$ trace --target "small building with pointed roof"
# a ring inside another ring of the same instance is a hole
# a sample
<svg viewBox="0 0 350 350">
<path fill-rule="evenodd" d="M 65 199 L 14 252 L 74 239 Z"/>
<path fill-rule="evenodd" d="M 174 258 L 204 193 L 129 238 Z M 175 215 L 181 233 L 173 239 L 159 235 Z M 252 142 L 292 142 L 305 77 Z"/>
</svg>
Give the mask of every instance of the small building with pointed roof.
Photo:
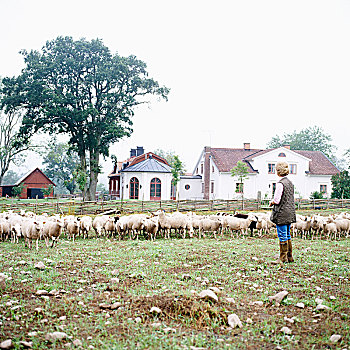
<svg viewBox="0 0 350 350">
<path fill-rule="evenodd" d="M 44 198 L 43 189 L 47 188 L 51 185 L 56 186 L 54 182 L 49 179 L 39 168 L 35 169 L 27 173 L 20 179 L 13 184 L 2 184 L 0 187 L 0 196 L 5 197 L 13 197 L 13 188 L 22 184 L 23 184 L 23 188 L 21 193 L 19 196 L 20 199 L 33 199 L 38 198 L 40 199 Z M 50 195 L 51 197 L 53 194 L 53 189 Z"/>
<path fill-rule="evenodd" d="M 139 147 L 131 150 L 129 158 L 123 162 L 115 162 L 113 172 L 109 176 L 109 192 L 111 196 L 116 198 L 150 200 L 167 200 L 173 197 L 172 178 L 171 168 L 165 159 L 151 152 L 144 153 L 143 147 Z"/>
</svg>

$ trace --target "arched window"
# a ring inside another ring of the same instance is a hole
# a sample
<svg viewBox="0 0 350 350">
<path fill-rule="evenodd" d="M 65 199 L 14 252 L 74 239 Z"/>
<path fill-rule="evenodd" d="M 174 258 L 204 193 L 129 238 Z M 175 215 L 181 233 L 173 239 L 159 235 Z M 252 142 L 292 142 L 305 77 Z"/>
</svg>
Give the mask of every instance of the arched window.
<svg viewBox="0 0 350 350">
<path fill-rule="evenodd" d="M 282 153 L 279 153 L 278 157 L 286 157 L 285 153 L 281 152 Z"/>
<path fill-rule="evenodd" d="M 139 199 L 139 180 L 135 177 L 134 177 L 130 179 L 130 183 L 129 196 L 130 199 Z"/>
<path fill-rule="evenodd" d="M 153 178 L 150 183 L 150 199 L 153 200 L 160 200 L 161 198 L 161 180 L 158 178 Z"/>
</svg>

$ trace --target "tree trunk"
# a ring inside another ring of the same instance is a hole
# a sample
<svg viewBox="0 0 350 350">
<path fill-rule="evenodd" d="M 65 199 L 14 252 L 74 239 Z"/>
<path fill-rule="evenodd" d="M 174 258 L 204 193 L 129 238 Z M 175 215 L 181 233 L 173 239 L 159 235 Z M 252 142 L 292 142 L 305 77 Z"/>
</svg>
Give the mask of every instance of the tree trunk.
<svg viewBox="0 0 350 350">
<path fill-rule="evenodd" d="M 96 197 L 96 189 L 98 181 L 98 175 L 100 171 L 99 166 L 99 154 L 100 156 L 98 149 L 94 149 L 90 151 L 90 178 L 89 187 L 87 193 L 88 200 L 93 201 L 95 201 Z"/>
</svg>

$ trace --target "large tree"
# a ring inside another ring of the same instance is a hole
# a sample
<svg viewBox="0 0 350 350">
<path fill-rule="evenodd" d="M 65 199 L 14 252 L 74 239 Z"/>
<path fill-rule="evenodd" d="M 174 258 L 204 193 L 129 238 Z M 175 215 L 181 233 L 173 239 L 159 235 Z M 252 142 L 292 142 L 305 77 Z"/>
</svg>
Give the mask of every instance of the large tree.
<svg viewBox="0 0 350 350">
<path fill-rule="evenodd" d="M 26 110 L 21 131 L 28 137 L 39 131 L 48 132 L 52 134 L 61 133 L 68 134 L 70 147 L 77 151 L 79 158 L 79 175 L 89 176 L 83 189 L 84 197 L 90 200 L 95 198 L 96 187 L 100 170 L 100 156 L 109 156 L 109 146 L 124 137 L 132 133 L 132 118 L 138 105 L 148 103 L 154 94 L 166 99 L 170 90 L 148 77 L 146 64 L 134 56 L 124 57 L 114 54 L 99 39 L 88 41 L 84 39 L 74 41 L 72 37 L 59 37 L 54 40 L 48 41 L 41 51 L 22 51 L 26 65 L 19 77 L 4 79 L 4 93 L 15 90 L 19 93 L 4 100 L 5 105 L 20 106 Z"/>
<path fill-rule="evenodd" d="M 345 170 L 337 174 L 332 176 L 331 180 L 332 184 L 332 192 L 331 197 L 340 199 L 342 198 L 346 199 L 350 199 L 350 176 L 349 171 Z"/>
<path fill-rule="evenodd" d="M 23 160 L 24 157 L 23 152 L 31 148 L 31 146 L 28 139 L 22 136 L 22 133 L 19 132 L 19 129 L 21 121 L 21 113 L 14 109 L 9 109 L 6 111 L 0 111 L 0 184 L 2 184 L 5 175 L 9 169 L 11 163 L 16 163 L 16 161 Z"/>
<path fill-rule="evenodd" d="M 331 144 L 332 139 L 330 135 L 326 134 L 323 129 L 317 126 L 307 128 L 303 129 L 299 132 L 295 131 L 289 134 L 283 134 L 283 136 L 278 135 L 274 136 L 271 140 L 267 145 L 268 148 L 277 148 L 288 144 L 292 150 L 302 150 L 317 151 L 321 151 L 330 158 L 333 158 L 333 154 L 336 148 L 335 146 Z"/>
<path fill-rule="evenodd" d="M 76 172 L 78 168 L 79 164 L 79 158 L 76 152 L 70 149 L 68 144 L 63 142 L 58 142 L 54 138 L 46 147 L 46 153 L 43 160 L 43 165 L 45 165 L 44 172 L 47 176 L 59 185 L 64 186 L 68 190 L 70 194 L 73 194 L 76 188 Z"/>
</svg>

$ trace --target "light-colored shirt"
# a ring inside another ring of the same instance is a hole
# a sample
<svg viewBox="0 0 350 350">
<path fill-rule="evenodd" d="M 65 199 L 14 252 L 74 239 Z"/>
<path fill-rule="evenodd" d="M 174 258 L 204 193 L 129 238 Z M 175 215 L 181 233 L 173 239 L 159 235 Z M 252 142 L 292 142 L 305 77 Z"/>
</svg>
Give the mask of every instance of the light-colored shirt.
<svg viewBox="0 0 350 350">
<path fill-rule="evenodd" d="M 274 200 L 272 201 L 276 204 L 279 204 L 283 193 L 283 184 L 279 182 L 276 185 L 276 187 L 274 195 Z"/>
</svg>

